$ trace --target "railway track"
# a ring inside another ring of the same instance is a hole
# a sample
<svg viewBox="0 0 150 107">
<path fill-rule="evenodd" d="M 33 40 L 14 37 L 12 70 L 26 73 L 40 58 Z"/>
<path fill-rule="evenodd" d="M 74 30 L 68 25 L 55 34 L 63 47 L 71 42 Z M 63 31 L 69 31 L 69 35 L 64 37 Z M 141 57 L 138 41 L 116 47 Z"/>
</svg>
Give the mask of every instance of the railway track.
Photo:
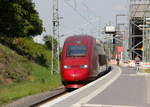
<svg viewBox="0 0 150 107">
<path fill-rule="evenodd" d="M 46 103 L 46 102 L 54 99 L 65 94 L 66 93 L 66 89 L 63 87 L 60 88 L 46 92 L 31 96 L 28 96 L 18 100 L 3 107 L 35 107 L 36 105 L 36 107 L 41 104 Z"/>
<path fill-rule="evenodd" d="M 69 91 L 74 91 L 72 90 L 67 90 L 63 87 L 50 91 L 35 95 L 26 97 L 18 100 L 12 103 L 5 106 L 6 107 L 36 107 L 51 101 L 59 97 L 64 95 L 69 94 Z M 100 78 L 102 76 L 107 74 L 109 72 L 104 72 L 106 73 L 100 74 L 98 78 Z M 110 69 L 109 73 L 111 71 Z"/>
<path fill-rule="evenodd" d="M 68 92 L 69 90 L 67 90 L 62 93 L 59 94 L 43 101 L 31 106 L 31 107 L 45 107 L 45 106 L 48 106 L 50 104 L 50 106 L 52 106 L 51 104 L 53 104 L 55 102 L 57 103 L 57 101 L 60 101 L 60 99 L 63 99 L 63 101 L 62 102 L 65 101 L 64 99 L 67 99 L 67 97 L 66 96 L 74 95 L 74 92 L 72 94 L 71 89 L 70 92 Z M 109 72 L 105 72 L 99 75 L 99 77 L 96 79 L 100 78 L 110 72 L 110 71 Z M 66 102 L 65 104 L 68 104 L 68 102 Z M 82 93 L 79 94 L 82 96 Z M 68 98 L 69 100 L 68 101 L 70 101 L 70 99 Z M 84 95 L 87 96 L 87 95 Z M 72 91 L 74 91 L 72 90 Z M 59 97 L 61 97 L 59 98 Z M 80 99 L 80 97 L 79 98 Z M 58 98 L 58 100 L 57 99 Z M 65 98 L 63 99 L 63 98 Z M 111 68 L 112 69 L 112 68 Z M 91 87 L 91 86 L 90 86 Z M 71 92 L 71 93 L 70 93 Z M 76 92 L 75 92 L 76 93 Z M 71 98 L 72 99 L 72 98 Z M 56 100 L 55 100 L 56 99 Z"/>
<path fill-rule="evenodd" d="M 58 97 L 68 94 L 74 90 L 66 90 L 64 87 L 64 91 L 60 93 L 58 93 L 58 94 L 54 96 L 41 101 L 36 103 L 37 104 L 35 104 L 29 107 L 39 107 L 44 104 L 58 98 Z M 110 72 L 103 72 L 102 75 L 101 73 L 97 79 L 107 74 L 108 73 Z"/>
<path fill-rule="evenodd" d="M 58 98 L 59 97 L 67 94 L 68 92 L 65 90 L 64 92 L 58 93 L 58 94 L 54 96 L 41 101 L 36 103 L 36 104 L 29 106 L 32 107 L 39 107 L 44 104 Z"/>
</svg>

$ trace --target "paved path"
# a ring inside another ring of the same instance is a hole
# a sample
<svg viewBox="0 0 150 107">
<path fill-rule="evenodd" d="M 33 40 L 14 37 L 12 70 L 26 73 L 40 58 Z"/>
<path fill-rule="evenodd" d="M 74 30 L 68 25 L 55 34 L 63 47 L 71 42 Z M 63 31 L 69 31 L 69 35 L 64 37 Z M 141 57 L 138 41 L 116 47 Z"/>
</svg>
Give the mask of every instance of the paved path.
<svg viewBox="0 0 150 107">
<path fill-rule="evenodd" d="M 92 83 L 88 84 L 88 85 L 73 92 L 68 94 L 67 96 L 63 96 L 53 101 L 43 105 L 40 107 L 150 107 L 150 76 L 147 75 L 143 73 L 135 73 L 135 69 L 133 68 L 122 67 L 122 72 L 119 67 L 114 67 L 113 71 L 112 71 L 107 75 L 97 80 Z"/>
<path fill-rule="evenodd" d="M 112 84 L 105 90 L 101 93 L 99 94 L 91 100 L 81 107 L 150 107 L 150 78 L 146 75 L 142 73 L 135 73 L 135 72 L 134 68 L 122 68 L 122 73 L 120 77 Z"/>
</svg>

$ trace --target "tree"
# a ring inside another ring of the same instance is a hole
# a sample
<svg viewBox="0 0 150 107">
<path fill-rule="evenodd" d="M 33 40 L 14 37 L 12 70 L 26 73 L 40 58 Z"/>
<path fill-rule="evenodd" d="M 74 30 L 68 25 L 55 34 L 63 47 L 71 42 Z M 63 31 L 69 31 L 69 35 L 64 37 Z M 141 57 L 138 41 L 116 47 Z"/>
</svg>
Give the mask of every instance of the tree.
<svg viewBox="0 0 150 107">
<path fill-rule="evenodd" d="M 47 47 L 48 48 L 51 50 L 52 50 L 52 39 L 53 37 L 53 42 L 55 51 L 56 51 L 58 42 L 57 41 L 54 37 L 46 35 L 46 37 L 45 35 L 43 39 L 45 43 L 45 44 Z"/>
<path fill-rule="evenodd" d="M 42 22 L 43 21 L 39 19 L 38 13 L 35 9 L 35 5 L 32 2 L 32 0 L 0 0 L 0 33 L 3 34 L 8 37 L 26 37 L 35 36 L 41 34 L 43 31 Z"/>
</svg>

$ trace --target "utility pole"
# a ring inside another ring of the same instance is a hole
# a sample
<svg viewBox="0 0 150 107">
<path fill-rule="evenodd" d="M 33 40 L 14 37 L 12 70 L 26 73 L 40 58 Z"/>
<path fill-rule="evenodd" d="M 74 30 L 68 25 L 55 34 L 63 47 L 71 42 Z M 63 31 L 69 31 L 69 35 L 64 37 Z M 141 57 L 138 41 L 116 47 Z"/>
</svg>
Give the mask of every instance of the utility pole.
<svg viewBox="0 0 150 107">
<path fill-rule="evenodd" d="M 52 74 L 54 70 L 54 62 L 53 61 L 55 53 L 54 49 L 55 47 L 54 46 L 54 42 L 53 44 L 54 40 L 55 37 L 58 43 L 57 46 L 57 55 L 58 65 L 58 69 L 57 69 L 59 72 L 59 8 L 58 10 L 59 6 L 58 3 L 59 5 L 58 0 L 53 0 L 53 22 L 52 20 L 53 24 L 53 30 L 52 45 L 52 55 L 51 70 Z"/>
</svg>

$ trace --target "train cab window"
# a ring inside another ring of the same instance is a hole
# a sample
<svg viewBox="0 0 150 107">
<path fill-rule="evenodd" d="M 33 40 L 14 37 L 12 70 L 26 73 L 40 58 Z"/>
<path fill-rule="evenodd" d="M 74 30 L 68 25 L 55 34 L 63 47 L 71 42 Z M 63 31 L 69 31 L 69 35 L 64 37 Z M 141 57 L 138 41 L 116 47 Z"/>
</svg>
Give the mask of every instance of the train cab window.
<svg viewBox="0 0 150 107">
<path fill-rule="evenodd" d="M 67 56 L 75 56 L 79 57 L 82 56 L 86 56 L 87 47 L 83 45 L 70 45 L 72 46 L 68 46 L 67 51 Z"/>
</svg>

